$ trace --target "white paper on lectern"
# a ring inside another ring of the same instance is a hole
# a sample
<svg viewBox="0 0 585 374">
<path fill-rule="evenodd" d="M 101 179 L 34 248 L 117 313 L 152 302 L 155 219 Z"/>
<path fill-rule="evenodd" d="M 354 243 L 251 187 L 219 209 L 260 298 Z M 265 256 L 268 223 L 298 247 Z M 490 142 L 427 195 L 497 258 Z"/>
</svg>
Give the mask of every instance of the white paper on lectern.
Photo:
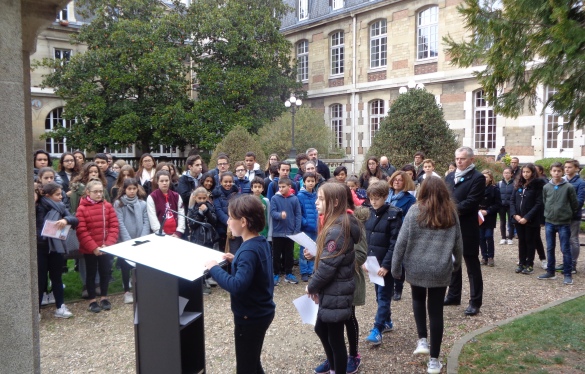
<svg viewBox="0 0 585 374">
<path fill-rule="evenodd" d="M 385 285 L 384 280 L 384 278 L 378 275 L 378 271 L 380 270 L 380 266 L 375 256 L 368 256 L 366 262 L 366 270 L 367 268 L 369 278 L 371 283 L 374 283 L 383 286 Z"/>
<path fill-rule="evenodd" d="M 102 251 L 173 275 L 192 281 L 203 276 L 206 270 L 205 265 L 209 260 L 214 260 L 220 263 L 225 262 L 222 253 L 212 249 L 195 244 L 185 240 L 166 235 L 160 236 L 154 234 L 150 234 L 139 238 L 120 243 L 101 249 Z"/>
<path fill-rule="evenodd" d="M 316 304 L 308 295 L 304 295 L 294 300 L 293 301 L 293 305 L 294 304 L 301 317 L 303 323 L 308 324 L 315 325 L 317 317 L 318 308 L 318 304 Z"/>
<path fill-rule="evenodd" d="M 287 235 L 288 237 L 300 245 L 306 248 L 310 254 L 314 257 L 316 257 L 316 244 L 308 235 L 303 232 L 300 232 L 300 233 L 292 235 Z"/>
</svg>

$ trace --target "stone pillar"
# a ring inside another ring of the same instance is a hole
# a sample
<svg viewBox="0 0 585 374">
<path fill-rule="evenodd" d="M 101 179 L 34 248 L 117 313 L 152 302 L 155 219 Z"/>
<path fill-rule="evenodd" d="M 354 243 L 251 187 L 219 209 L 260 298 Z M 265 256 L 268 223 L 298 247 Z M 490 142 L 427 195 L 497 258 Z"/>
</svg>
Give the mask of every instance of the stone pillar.
<svg viewBox="0 0 585 374">
<path fill-rule="evenodd" d="M 32 131 L 30 89 L 30 53 L 35 49 L 37 32 L 55 19 L 57 9 L 66 4 L 69 0 L 0 0 L 0 119 L 0 159 L 3 165 L 0 181 L 0 363 L 2 372 L 20 374 L 40 373 L 40 353 L 38 329 L 38 304 L 36 259 L 35 218 L 32 191 Z"/>
</svg>

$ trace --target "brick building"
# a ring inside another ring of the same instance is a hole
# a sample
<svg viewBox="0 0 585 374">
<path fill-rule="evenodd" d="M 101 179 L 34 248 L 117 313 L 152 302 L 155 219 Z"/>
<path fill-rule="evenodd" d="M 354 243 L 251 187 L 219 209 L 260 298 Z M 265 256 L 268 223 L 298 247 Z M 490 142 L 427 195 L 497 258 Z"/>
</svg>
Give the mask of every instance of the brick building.
<svg viewBox="0 0 585 374">
<path fill-rule="evenodd" d="M 458 143 L 476 149 L 479 154 L 496 155 L 503 145 L 511 155 L 519 157 L 522 163 L 534 161 L 545 157 L 567 157 L 585 161 L 583 134 L 581 130 L 563 128 L 563 120 L 550 111 L 541 116 L 542 104 L 533 115 L 527 112 L 515 119 L 494 115 L 493 110 L 483 98 L 483 90 L 471 73 L 476 69 L 483 69 L 482 65 L 465 70 L 451 65 L 442 45 L 442 37 L 450 34 L 456 39 L 464 36 L 463 21 L 456 9 L 461 0 L 284 0 L 294 10 L 282 19 L 281 30 L 293 44 L 294 54 L 298 61 L 298 76 L 308 93 L 307 105 L 322 111 L 326 122 L 331 125 L 335 142 L 346 150 L 347 156 L 355 160 L 355 169 L 359 170 L 380 122 L 399 93 L 399 88 L 423 84 L 442 106 L 446 119 L 457 135 Z M 546 87 L 541 87 L 539 96 L 544 99 L 552 92 Z"/>
</svg>

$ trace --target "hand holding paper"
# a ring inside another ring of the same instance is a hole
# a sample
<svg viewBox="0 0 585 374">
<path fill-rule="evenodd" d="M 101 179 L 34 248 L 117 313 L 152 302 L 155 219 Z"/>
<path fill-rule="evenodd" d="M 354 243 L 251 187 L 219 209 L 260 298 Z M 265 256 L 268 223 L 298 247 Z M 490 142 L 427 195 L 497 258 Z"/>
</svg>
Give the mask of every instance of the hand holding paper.
<svg viewBox="0 0 585 374">
<path fill-rule="evenodd" d="M 365 264 L 371 284 L 372 282 L 381 286 L 385 286 L 384 279 L 384 278 L 378 275 L 378 271 L 380 270 L 380 266 L 375 256 L 368 256 Z"/>
<path fill-rule="evenodd" d="M 317 317 L 318 306 L 311 297 L 311 295 L 304 295 L 294 300 L 293 301 L 293 305 L 294 304 L 301 317 L 303 323 L 315 325 Z"/>
<path fill-rule="evenodd" d="M 316 243 L 307 235 L 303 232 L 300 232 L 300 233 L 292 235 L 288 235 L 288 237 L 300 245 L 306 248 L 310 254 L 314 257 L 316 256 Z"/>
</svg>

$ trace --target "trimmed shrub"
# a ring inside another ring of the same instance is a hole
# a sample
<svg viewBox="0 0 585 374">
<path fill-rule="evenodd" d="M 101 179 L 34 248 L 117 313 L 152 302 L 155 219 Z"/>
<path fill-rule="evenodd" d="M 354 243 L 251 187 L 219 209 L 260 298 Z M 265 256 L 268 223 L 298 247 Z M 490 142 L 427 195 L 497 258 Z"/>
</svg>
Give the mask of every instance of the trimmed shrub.
<svg viewBox="0 0 585 374">
<path fill-rule="evenodd" d="M 211 156 L 209 163 L 209 170 L 215 167 L 217 163 L 217 155 L 220 153 L 225 153 L 229 157 L 231 169 L 236 161 L 244 161 L 246 152 L 254 152 L 256 156 L 256 162 L 261 165 L 261 169 L 266 162 L 266 156 L 257 140 L 242 126 L 237 126 L 232 129 L 216 147 Z"/>
</svg>

